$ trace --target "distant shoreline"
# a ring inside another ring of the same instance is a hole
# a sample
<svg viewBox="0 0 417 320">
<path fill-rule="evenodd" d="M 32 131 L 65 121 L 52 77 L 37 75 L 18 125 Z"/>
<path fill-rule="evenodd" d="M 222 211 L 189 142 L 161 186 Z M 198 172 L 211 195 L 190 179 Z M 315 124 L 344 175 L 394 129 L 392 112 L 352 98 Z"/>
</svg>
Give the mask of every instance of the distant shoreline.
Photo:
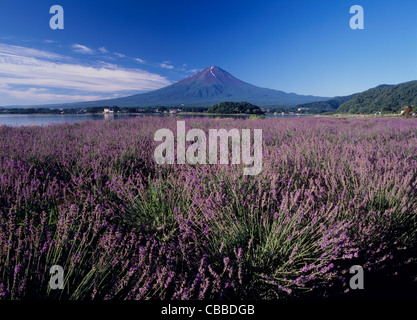
<svg viewBox="0 0 417 320">
<path fill-rule="evenodd" d="M 226 116 L 244 116 L 246 117 L 254 115 L 259 116 L 264 115 L 262 116 L 291 117 L 303 116 L 318 117 L 348 118 L 364 118 L 362 117 L 370 118 L 378 117 L 391 118 L 397 118 L 402 116 L 399 114 L 382 114 L 378 115 L 372 114 L 350 114 L 346 113 L 332 114 L 297 113 L 273 114 L 275 113 L 255 114 L 249 114 L 245 113 L 235 114 L 208 113 L 204 112 L 187 112 L 171 113 L 145 112 L 141 113 L 135 112 L 122 112 L 114 113 L 96 112 L 74 113 L 67 113 L 45 112 L 13 112 L 9 113 L 0 111 L 0 115 L 59 115 L 112 115 L 110 116 L 129 115 L 137 116 L 146 115 L 159 115 L 174 116 L 189 115 L 214 117 L 219 116 L 225 117 Z"/>
<path fill-rule="evenodd" d="M 328 115 L 318 114 L 311 114 L 311 116 L 318 117 L 323 117 L 342 118 L 399 118 L 403 117 L 399 114 L 383 114 L 379 115 L 371 114 L 332 114 Z"/>
<path fill-rule="evenodd" d="M 230 114 L 214 113 L 196 112 L 180 112 L 182 113 L 177 113 L 177 115 L 182 115 L 180 114 L 187 115 L 195 115 L 212 116 L 243 116 L 260 115 L 264 115 L 262 114 L 248 114 L 244 113 L 234 114 Z"/>
</svg>

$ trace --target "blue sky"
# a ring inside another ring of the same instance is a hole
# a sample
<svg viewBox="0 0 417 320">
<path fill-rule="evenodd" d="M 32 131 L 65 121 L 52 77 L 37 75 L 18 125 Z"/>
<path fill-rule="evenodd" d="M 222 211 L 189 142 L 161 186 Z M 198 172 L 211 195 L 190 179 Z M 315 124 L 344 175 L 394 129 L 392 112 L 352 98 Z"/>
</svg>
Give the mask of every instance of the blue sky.
<svg viewBox="0 0 417 320">
<path fill-rule="evenodd" d="M 395 84 L 417 79 L 417 0 L 346 0 L 236 1 L 232 0 L 214 1 L 162 1 L 156 0 L 140 1 L 22 0 L 5 0 L 0 3 L 0 106 L 80 101 L 117 97 L 157 89 L 178 81 L 208 66 L 217 65 L 242 80 L 258 86 L 303 94 L 326 96 L 344 95 L 362 91 L 380 84 Z M 365 15 L 365 30 L 352 30 L 349 25 L 350 17 L 349 8 L 354 5 L 362 5 Z M 49 7 L 58 4 L 64 8 L 64 30 L 51 30 Z"/>
</svg>

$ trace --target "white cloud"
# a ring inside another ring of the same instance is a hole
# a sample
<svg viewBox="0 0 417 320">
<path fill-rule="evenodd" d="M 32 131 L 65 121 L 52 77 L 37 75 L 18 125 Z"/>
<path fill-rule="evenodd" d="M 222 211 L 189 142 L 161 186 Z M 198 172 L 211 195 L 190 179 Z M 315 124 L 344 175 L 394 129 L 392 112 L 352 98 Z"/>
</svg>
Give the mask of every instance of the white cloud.
<svg viewBox="0 0 417 320">
<path fill-rule="evenodd" d="M 117 57 L 122 58 L 127 57 L 123 54 L 119 53 L 116 52 L 114 53 Z"/>
<path fill-rule="evenodd" d="M 104 99 L 104 97 L 99 95 L 75 95 L 55 94 L 46 92 L 47 90 L 43 88 L 33 88 L 13 90 L 9 88 L 4 90 L 1 86 L 0 88 L 0 93 L 5 93 L 9 97 L 22 100 L 33 100 L 39 102 L 47 102 L 51 101 L 62 102 L 90 101 Z"/>
<path fill-rule="evenodd" d="M 161 63 L 160 66 L 162 68 L 168 69 L 172 69 L 175 68 L 171 65 L 169 65 L 165 63 Z"/>
<path fill-rule="evenodd" d="M 18 98 L 33 98 L 34 102 L 42 100 L 68 100 L 76 101 L 101 99 L 103 94 L 122 94 L 126 92 L 151 90 L 155 90 L 171 84 L 165 77 L 139 69 L 125 68 L 110 63 L 98 63 L 94 66 L 77 63 L 71 58 L 40 50 L 23 47 L 4 45 L 0 44 L 0 80 L 1 86 L 0 105 L 3 105 L 1 95 Z M 55 94 L 58 90 L 73 90 L 74 95 Z"/>
<path fill-rule="evenodd" d="M 142 63 L 142 64 L 146 62 L 145 60 L 138 58 L 134 58 L 134 60 L 140 63 Z"/>
<path fill-rule="evenodd" d="M 101 53 L 108 53 L 109 51 L 104 47 L 100 47 L 99 50 Z"/>
<path fill-rule="evenodd" d="M 60 60 L 60 61 L 65 60 L 72 60 L 68 57 L 67 57 L 54 53 L 46 51 L 43 51 L 31 48 L 23 47 L 19 46 L 11 45 L 0 44 L 0 56 L 5 56 L 14 57 L 23 56 L 37 58 L 47 59 Z"/>
<path fill-rule="evenodd" d="M 79 44 L 74 44 L 73 46 L 72 44 L 73 51 L 80 53 L 87 54 L 93 54 L 94 52 L 93 50 L 83 45 Z"/>
</svg>

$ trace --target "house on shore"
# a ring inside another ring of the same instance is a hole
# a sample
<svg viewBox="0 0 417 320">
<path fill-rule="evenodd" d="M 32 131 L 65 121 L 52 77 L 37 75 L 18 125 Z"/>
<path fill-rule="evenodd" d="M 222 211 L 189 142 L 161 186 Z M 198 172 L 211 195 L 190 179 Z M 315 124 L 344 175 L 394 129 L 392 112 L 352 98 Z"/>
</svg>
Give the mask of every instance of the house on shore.
<svg viewBox="0 0 417 320">
<path fill-rule="evenodd" d="M 106 114 L 114 113 L 114 110 L 111 108 L 104 108 L 103 112 Z"/>
</svg>

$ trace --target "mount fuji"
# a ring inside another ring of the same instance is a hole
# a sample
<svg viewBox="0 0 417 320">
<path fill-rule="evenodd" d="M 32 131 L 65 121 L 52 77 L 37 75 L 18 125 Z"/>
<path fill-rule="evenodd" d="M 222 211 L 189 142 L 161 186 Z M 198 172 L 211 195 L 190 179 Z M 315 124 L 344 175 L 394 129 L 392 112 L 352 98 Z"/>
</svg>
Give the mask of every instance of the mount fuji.
<svg viewBox="0 0 417 320">
<path fill-rule="evenodd" d="M 138 107 L 171 106 L 210 106 L 217 103 L 225 101 L 230 101 L 237 102 L 244 101 L 261 106 L 292 106 L 304 103 L 328 100 L 328 97 L 323 97 L 300 95 L 293 93 L 286 93 L 282 91 L 258 87 L 240 80 L 236 78 L 221 68 L 214 66 L 210 66 L 191 76 L 183 80 L 163 88 L 153 91 L 119 98 L 95 101 L 82 102 L 48 105 L 48 107 L 58 107 L 71 108 L 101 106 Z"/>
</svg>

